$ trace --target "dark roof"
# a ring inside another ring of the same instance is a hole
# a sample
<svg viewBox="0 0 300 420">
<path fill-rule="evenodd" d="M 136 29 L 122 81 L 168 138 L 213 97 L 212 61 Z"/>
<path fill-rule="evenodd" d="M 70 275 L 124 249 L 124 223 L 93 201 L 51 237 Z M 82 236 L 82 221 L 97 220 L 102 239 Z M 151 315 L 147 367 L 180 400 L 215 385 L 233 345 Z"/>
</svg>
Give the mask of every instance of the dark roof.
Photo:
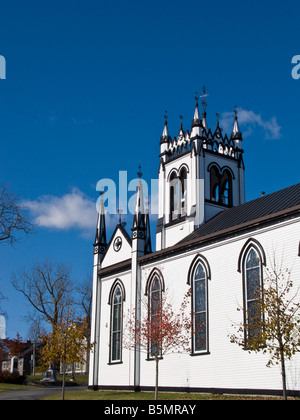
<svg viewBox="0 0 300 420">
<path fill-rule="evenodd" d="M 291 208 L 300 204 L 300 183 L 295 185 L 273 193 L 248 202 L 239 206 L 233 207 L 220 213 L 178 243 L 182 244 L 201 237 L 233 227 L 237 227 L 245 223 Z"/>
<path fill-rule="evenodd" d="M 162 259 L 166 256 L 179 252 L 184 252 L 205 243 L 218 240 L 223 237 L 229 237 L 247 229 L 257 228 L 266 224 L 273 223 L 300 215 L 300 183 L 295 185 L 251 201 L 239 206 L 233 207 L 220 213 L 179 242 L 173 246 L 139 257 L 138 260 L 141 264 L 153 260 Z M 131 259 L 127 260 L 99 270 L 100 275 L 107 275 L 113 272 L 117 273 L 123 270 L 131 269 Z"/>
</svg>

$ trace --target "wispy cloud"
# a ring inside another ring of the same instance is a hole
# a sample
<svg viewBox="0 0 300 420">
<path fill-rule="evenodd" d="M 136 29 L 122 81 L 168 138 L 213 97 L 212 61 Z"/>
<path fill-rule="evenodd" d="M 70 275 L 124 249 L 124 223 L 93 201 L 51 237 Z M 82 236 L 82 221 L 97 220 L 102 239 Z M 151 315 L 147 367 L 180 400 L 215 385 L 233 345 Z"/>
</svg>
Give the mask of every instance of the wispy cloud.
<svg viewBox="0 0 300 420">
<path fill-rule="evenodd" d="M 97 217 L 96 205 L 95 201 L 76 188 L 73 188 L 71 192 L 60 197 L 49 195 L 42 196 L 35 200 L 31 201 L 24 201 L 24 205 L 32 214 L 36 223 L 42 227 L 63 230 L 77 229 L 83 232 L 83 233 L 90 232 L 95 229 Z"/>
<path fill-rule="evenodd" d="M 281 136 L 281 128 L 278 123 L 276 117 L 273 117 L 269 120 L 264 120 L 260 114 L 257 114 L 253 111 L 240 108 L 238 110 L 238 119 L 240 128 L 244 136 L 250 135 L 254 132 L 257 127 L 260 127 L 263 131 L 266 139 L 279 139 Z M 229 133 L 232 132 L 234 112 L 226 112 L 222 114 L 220 123 L 221 127 L 223 127 L 225 132 Z"/>
<path fill-rule="evenodd" d="M 48 195 L 44 195 L 34 200 L 27 200 L 23 201 L 23 205 L 31 214 L 36 224 L 40 227 L 62 231 L 75 230 L 79 231 L 84 237 L 88 237 L 95 232 L 97 217 L 97 211 L 96 200 L 89 197 L 77 188 L 73 188 L 71 192 L 61 196 Z M 130 211 L 124 211 L 127 207 L 128 203 L 122 202 L 118 199 L 119 208 L 123 209 L 122 220 L 127 223 L 127 226 L 131 226 L 133 215 Z M 114 214 L 106 213 L 106 226 L 108 230 L 114 229 L 119 220 L 119 216 L 115 210 Z M 152 221 L 157 219 L 157 205 L 156 201 L 157 197 L 154 193 L 153 199 L 149 203 L 150 217 Z M 131 200 L 135 201 L 135 194 Z M 114 198 L 113 203 L 117 200 Z"/>
</svg>

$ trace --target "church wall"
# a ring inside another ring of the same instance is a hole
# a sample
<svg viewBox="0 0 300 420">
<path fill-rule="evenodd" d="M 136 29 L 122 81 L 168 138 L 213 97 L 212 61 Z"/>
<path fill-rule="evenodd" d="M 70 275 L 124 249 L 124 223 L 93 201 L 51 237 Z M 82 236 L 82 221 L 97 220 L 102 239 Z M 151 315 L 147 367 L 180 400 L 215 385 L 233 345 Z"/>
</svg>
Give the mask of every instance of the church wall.
<svg viewBox="0 0 300 420">
<path fill-rule="evenodd" d="M 192 220 L 188 222 L 184 221 L 181 223 L 177 223 L 176 225 L 165 228 L 166 232 L 166 247 L 169 247 L 173 245 L 183 239 L 191 233 L 193 232 L 194 225 L 194 221 Z"/>
<path fill-rule="evenodd" d="M 124 286 L 126 295 L 123 304 L 123 328 L 126 328 L 126 319 L 128 319 L 128 314 L 134 306 L 133 300 L 134 298 L 134 291 L 131 286 L 131 272 L 127 272 L 119 275 L 114 275 L 101 280 L 101 305 L 100 328 L 101 335 L 100 340 L 99 363 L 98 381 L 101 386 L 128 386 L 133 385 L 133 377 L 134 361 L 133 352 L 122 348 L 122 363 L 110 363 L 110 339 L 111 317 L 111 305 L 108 304 L 110 291 L 114 283 L 117 279 L 121 280 Z"/>
<path fill-rule="evenodd" d="M 246 235 L 215 245 L 199 248 L 198 252 L 206 258 L 210 266 L 211 272 L 208 289 L 209 303 L 209 354 L 193 356 L 186 354 L 180 354 L 166 355 L 160 362 L 160 369 L 159 382 L 162 387 L 248 389 L 260 390 L 269 389 L 281 389 L 281 375 L 279 366 L 267 368 L 267 355 L 248 353 L 235 344 L 230 343 L 228 335 L 235 333 L 232 324 L 241 322 L 242 312 L 237 312 L 237 307 L 243 304 L 243 291 L 242 274 L 237 271 L 238 259 L 241 251 L 248 238 L 253 237 L 260 242 L 265 251 L 268 265 L 274 249 L 279 260 L 284 254 L 284 264 L 288 267 L 293 267 L 292 274 L 295 282 L 294 289 L 300 286 L 300 260 L 298 256 L 299 236 L 297 231 L 300 221 L 296 224 L 282 224 L 275 228 L 262 230 L 258 232 L 251 232 Z M 163 274 L 167 290 L 171 300 L 175 307 L 179 307 L 185 293 L 188 289 L 187 280 L 188 271 L 191 263 L 197 254 L 197 250 L 182 256 L 176 256 L 156 265 Z M 142 356 L 141 377 L 141 386 L 153 386 L 155 378 L 155 367 L 153 361 L 147 361 Z M 300 365 L 300 357 L 299 352 L 294 358 L 291 369 L 287 374 L 289 389 L 300 389 L 299 371 Z M 143 272 L 148 273 L 155 264 L 144 267 Z M 143 275 L 143 283 L 147 277 Z"/>
<path fill-rule="evenodd" d="M 106 254 L 102 262 L 102 268 L 107 267 L 118 262 L 126 260 L 131 258 L 131 247 L 123 234 L 120 229 L 116 232 L 116 233 Z M 114 239 L 118 237 L 122 238 L 122 245 L 121 249 L 117 252 L 114 250 L 113 243 Z"/>
</svg>

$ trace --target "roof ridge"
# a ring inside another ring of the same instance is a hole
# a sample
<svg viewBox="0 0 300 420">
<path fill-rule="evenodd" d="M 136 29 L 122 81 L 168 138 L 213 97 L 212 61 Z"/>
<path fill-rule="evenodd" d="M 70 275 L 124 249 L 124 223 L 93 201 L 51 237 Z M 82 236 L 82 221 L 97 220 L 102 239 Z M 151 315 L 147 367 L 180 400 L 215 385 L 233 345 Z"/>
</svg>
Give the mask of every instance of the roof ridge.
<svg viewBox="0 0 300 420">
<path fill-rule="evenodd" d="M 220 212 L 185 238 L 178 242 L 180 244 L 192 239 L 200 238 L 205 235 L 224 230 L 230 227 L 238 226 L 246 222 L 249 222 L 290 208 L 300 204 L 300 183 L 296 184 L 252 200 L 238 206 L 235 206 Z"/>
</svg>

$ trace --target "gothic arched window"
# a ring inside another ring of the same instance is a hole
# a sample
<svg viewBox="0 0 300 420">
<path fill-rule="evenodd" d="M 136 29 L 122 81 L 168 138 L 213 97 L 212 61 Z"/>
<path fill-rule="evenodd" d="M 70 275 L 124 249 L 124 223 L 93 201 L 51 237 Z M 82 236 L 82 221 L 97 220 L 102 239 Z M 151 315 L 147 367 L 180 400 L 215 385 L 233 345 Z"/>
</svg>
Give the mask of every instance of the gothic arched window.
<svg viewBox="0 0 300 420">
<path fill-rule="evenodd" d="M 222 175 L 220 185 L 220 195 L 221 203 L 231 207 L 232 203 L 232 177 L 229 171 L 225 170 Z"/>
<path fill-rule="evenodd" d="M 185 167 L 184 166 L 180 172 L 179 178 L 180 182 L 180 214 L 181 216 L 185 216 L 187 213 L 187 201 L 186 203 L 187 197 L 187 171 Z"/>
<path fill-rule="evenodd" d="M 162 285 L 159 278 L 156 274 L 152 280 L 150 284 L 149 291 L 149 316 L 151 332 L 150 331 L 149 348 L 149 356 L 154 357 L 157 355 L 161 355 L 160 342 L 159 343 L 160 331 L 161 318 L 162 314 L 161 312 L 162 306 Z"/>
<path fill-rule="evenodd" d="M 179 193 L 179 189 L 178 180 L 176 172 L 171 173 L 170 182 L 170 221 L 175 220 L 178 216 L 178 211 Z"/>
<path fill-rule="evenodd" d="M 258 321 L 263 315 L 261 312 L 261 308 L 257 301 L 262 298 L 261 297 L 263 283 L 262 268 L 262 259 L 258 251 L 253 247 L 251 247 L 245 256 L 244 263 L 244 322 L 246 327 L 245 330 L 245 342 L 248 342 L 259 333 Z"/>
<path fill-rule="evenodd" d="M 219 202 L 220 196 L 220 189 L 219 185 L 220 181 L 220 176 L 218 168 L 216 166 L 212 166 L 210 170 L 210 200 L 215 202 Z"/>
<path fill-rule="evenodd" d="M 207 351 L 207 335 L 208 325 L 207 320 L 208 316 L 207 311 L 207 277 L 205 269 L 203 265 L 200 262 L 196 268 L 195 273 L 193 277 L 193 286 L 192 288 L 193 294 L 193 352 L 195 353 Z"/>
<path fill-rule="evenodd" d="M 111 314 L 110 337 L 110 363 L 122 362 L 122 340 L 123 318 L 123 302 L 125 299 L 125 294 L 123 285 L 118 279 L 112 287 L 109 300 L 109 304 L 111 305 Z"/>
</svg>

